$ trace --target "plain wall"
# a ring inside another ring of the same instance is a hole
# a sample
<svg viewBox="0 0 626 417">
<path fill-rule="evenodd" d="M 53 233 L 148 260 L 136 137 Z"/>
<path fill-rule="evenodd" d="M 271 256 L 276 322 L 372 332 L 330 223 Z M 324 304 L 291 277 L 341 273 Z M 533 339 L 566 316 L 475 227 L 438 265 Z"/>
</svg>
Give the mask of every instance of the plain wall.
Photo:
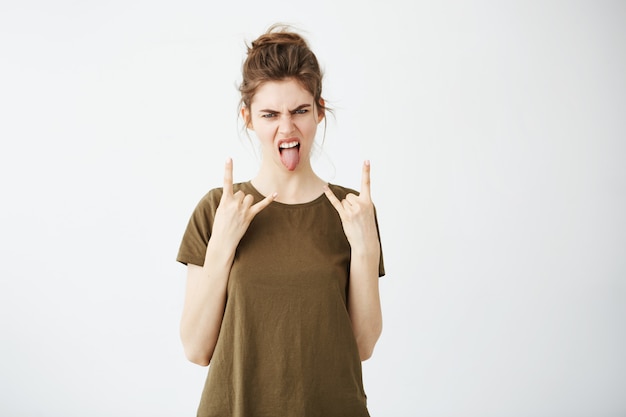
<svg viewBox="0 0 626 417">
<path fill-rule="evenodd" d="M 74 417 L 194 416 L 207 369 L 186 362 L 178 335 L 186 269 L 174 261 L 191 209 L 208 189 L 221 185 L 224 159 L 234 157 L 235 180 L 249 180 L 259 164 L 252 145 L 237 122 L 237 84 L 246 44 L 277 20 L 302 28 L 326 71 L 324 94 L 336 115 L 329 119 L 323 149 L 314 162 L 319 174 L 329 181 L 359 189 L 361 161 L 371 159 L 373 199 L 377 207 L 387 274 L 380 280 L 385 328 L 372 358 L 364 363 L 364 381 L 372 417 L 616 417 L 626 415 L 626 163 L 626 3 L 618 1 L 475 1 L 295 2 L 119 1 L 3 1 L 0 5 L 0 172 L 2 200 L 0 215 L 0 416 Z"/>
</svg>

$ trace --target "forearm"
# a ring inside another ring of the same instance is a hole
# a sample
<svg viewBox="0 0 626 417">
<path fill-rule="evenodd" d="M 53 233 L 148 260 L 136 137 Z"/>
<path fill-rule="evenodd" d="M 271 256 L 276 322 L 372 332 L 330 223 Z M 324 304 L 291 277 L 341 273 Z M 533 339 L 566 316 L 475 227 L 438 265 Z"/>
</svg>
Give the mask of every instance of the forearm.
<svg viewBox="0 0 626 417">
<path fill-rule="evenodd" d="M 352 250 L 350 271 L 350 281 L 348 297 L 348 307 L 352 323 L 353 330 L 358 347 L 361 360 L 366 360 L 371 356 L 375 345 L 382 331 L 382 315 L 379 291 L 379 277 L 378 273 L 380 254 L 379 246 L 370 249 Z"/>
<path fill-rule="evenodd" d="M 187 358 L 192 362 L 204 366 L 209 364 L 218 338 L 225 306 L 227 285 L 235 250 L 225 252 L 209 242 L 205 259 L 204 266 L 188 265 L 187 285 L 183 310 L 180 327 L 180 336 Z"/>
</svg>

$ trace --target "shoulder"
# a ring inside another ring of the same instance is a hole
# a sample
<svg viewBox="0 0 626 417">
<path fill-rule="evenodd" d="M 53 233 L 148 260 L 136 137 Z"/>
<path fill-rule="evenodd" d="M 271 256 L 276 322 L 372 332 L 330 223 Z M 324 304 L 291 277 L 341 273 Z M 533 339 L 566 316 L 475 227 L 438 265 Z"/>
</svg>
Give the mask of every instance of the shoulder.
<svg viewBox="0 0 626 417">
<path fill-rule="evenodd" d="M 339 200 L 344 199 L 346 195 L 351 194 L 359 195 L 359 192 L 351 188 L 343 186 L 336 184 L 329 183 L 329 187 L 330 189 L 335 195 Z"/>
<path fill-rule="evenodd" d="M 220 200 L 223 193 L 223 188 L 213 188 L 204 194 L 200 199 L 197 205 L 197 209 L 204 209 L 215 206 L 216 207 Z"/>
<path fill-rule="evenodd" d="M 198 207 L 217 207 L 222 197 L 223 193 L 223 187 L 217 187 L 211 189 L 203 195 L 198 203 Z M 249 189 L 248 182 L 241 182 L 233 184 L 233 192 L 238 192 L 236 191 L 242 190 L 247 193 L 250 193 Z"/>
</svg>

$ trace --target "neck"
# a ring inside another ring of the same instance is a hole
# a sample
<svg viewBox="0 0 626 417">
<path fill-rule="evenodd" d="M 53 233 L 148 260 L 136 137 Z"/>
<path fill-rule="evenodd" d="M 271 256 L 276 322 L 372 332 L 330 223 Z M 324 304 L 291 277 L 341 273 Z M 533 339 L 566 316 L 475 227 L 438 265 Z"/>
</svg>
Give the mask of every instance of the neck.
<svg viewBox="0 0 626 417">
<path fill-rule="evenodd" d="M 261 170 L 256 177 L 251 180 L 252 184 L 262 195 L 269 195 L 277 191 L 276 201 L 287 204 L 296 204 L 309 202 L 319 197 L 323 192 L 323 186 L 327 183 L 316 175 L 312 169 L 295 172 L 285 172 L 267 171 Z"/>
</svg>

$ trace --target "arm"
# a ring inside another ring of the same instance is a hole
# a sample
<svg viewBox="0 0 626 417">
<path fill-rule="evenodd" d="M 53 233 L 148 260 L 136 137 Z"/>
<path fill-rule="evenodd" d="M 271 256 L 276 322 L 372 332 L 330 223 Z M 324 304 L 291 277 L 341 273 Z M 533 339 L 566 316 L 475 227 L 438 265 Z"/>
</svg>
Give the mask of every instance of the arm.
<svg viewBox="0 0 626 417">
<path fill-rule="evenodd" d="M 228 159 L 225 169 L 223 193 L 215 215 L 211 236 L 208 242 L 203 266 L 188 264 L 188 270 L 184 304 L 180 326 L 180 335 L 186 356 L 190 361 L 206 367 L 210 362 L 217 342 L 224 312 L 228 279 L 237 247 L 253 218 L 273 201 L 277 194 L 271 195 L 253 205 L 253 197 L 240 191 L 233 193 L 232 169 L 232 161 Z"/>
<path fill-rule="evenodd" d="M 215 243 L 216 239 L 211 238 L 209 242 L 203 266 L 188 264 L 187 279 L 184 304 L 180 327 L 180 333 L 186 357 L 192 362 L 202 366 L 208 366 L 217 341 L 225 307 L 227 283 L 234 256 L 234 250 L 220 250 Z"/>
<path fill-rule="evenodd" d="M 348 310 L 351 318 L 353 330 L 359 350 L 360 357 L 362 361 L 369 359 L 372 355 L 375 346 L 382 331 L 382 314 L 379 291 L 379 281 L 378 272 L 380 248 L 376 246 L 369 250 L 365 249 L 351 249 L 350 282 L 348 297 Z"/>
<path fill-rule="evenodd" d="M 378 276 L 380 257 L 380 246 L 375 218 L 374 209 L 370 194 L 370 166 L 368 160 L 363 164 L 362 185 L 360 195 L 348 194 L 343 201 L 339 201 L 329 188 L 325 187 L 325 193 L 335 208 L 339 213 L 345 233 L 351 247 L 350 281 L 348 297 L 348 309 L 361 360 L 365 360 L 371 357 L 375 345 L 382 331 L 382 315 L 379 291 Z"/>
</svg>

